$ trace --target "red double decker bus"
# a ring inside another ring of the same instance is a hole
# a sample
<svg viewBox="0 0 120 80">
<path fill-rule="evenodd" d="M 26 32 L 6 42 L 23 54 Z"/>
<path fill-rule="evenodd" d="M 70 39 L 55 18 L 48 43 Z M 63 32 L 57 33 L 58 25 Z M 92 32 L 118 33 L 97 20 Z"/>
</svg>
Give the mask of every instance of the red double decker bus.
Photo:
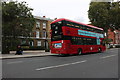
<svg viewBox="0 0 120 80">
<path fill-rule="evenodd" d="M 62 18 L 63 19 L 58 19 L 52 22 L 51 25 L 51 53 L 58 54 L 79 54 L 93 52 L 100 52 L 105 51 L 106 48 L 105 47 L 103 43 L 104 37 L 103 33 L 103 29 L 101 28 L 96 27 L 94 26 L 81 23 L 66 19 Z"/>
</svg>

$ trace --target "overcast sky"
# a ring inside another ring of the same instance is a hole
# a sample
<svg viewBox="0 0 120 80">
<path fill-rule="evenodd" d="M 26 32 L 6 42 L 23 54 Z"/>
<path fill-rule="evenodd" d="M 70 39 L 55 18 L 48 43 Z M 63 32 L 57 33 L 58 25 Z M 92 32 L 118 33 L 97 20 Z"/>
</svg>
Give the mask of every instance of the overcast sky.
<svg viewBox="0 0 120 80">
<path fill-rule="evenodd" d="M 22 1 L 26 1 L 29 7 L 33 8 L 34 9 L 33 11 L 33 15 L 36 16 L 42 16 L 40 17 L 45 16 L 48 18 L 54 19 L 55 18 L 65 18 L 76 21 L 88 24 L 89 22 L 88 16 L 88 12 L 87 12 L 89 9 L 89 5 L 91 1 L 91 0 L 16 0 L 19 2 Z M 111 1 L 109 0 L 92 0 L 93 1 Z M 118 0 L 114 0 L 116 1 Z"/>
<path fill-rule="evenodd" d="M 79 21 L 77 22 L 89 23 L 88 15 L 87 10 L 88 12 L 90 1 L 92 0 L 18 0 L 18 2 L 22 1 L 26 1 L 29 7 L 33 8 L 34 9 L 33 11 L 33 15 L 36 16 L 47 16 L 45 17 L 53 19 L 56 18 L 66 18 L 72 20 Z"/>
</svg>

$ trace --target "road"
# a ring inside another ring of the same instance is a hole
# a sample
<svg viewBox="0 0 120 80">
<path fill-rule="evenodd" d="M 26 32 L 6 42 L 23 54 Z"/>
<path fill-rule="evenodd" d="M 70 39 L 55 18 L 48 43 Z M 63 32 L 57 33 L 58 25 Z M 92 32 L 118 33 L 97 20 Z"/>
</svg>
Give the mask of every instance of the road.
<svg viewBox="0 0 120 80">
<path fill-rule="evenodd" d="M 102 53 L 94 53 L 82 55 L 72 56 L 61 57 L 54 55 L 56 56 L 50 56 L 38 57 L 28 58 L 10 59 L 6 59 L 2 61 L 3 63 L 3 78 L 118 78 L 118 49 L 114 48 L 112 49 L 108 50 Z"/>
</svg>

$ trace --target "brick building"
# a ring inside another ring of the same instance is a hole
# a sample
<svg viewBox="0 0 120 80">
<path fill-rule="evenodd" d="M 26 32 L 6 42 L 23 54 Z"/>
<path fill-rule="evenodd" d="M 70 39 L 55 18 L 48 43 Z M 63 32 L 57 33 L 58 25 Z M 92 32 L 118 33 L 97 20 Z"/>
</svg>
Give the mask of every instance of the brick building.
<svg viewBox="0 0 120 80">
<path fill-rule="evenodd" d="M 42 48 L 46 48 L 49 49 L 51 40 L 50 35 L 50 28 L 51 30 L 50 24 L 53 20 L 49 18 L 44 17 L 46 16 L 41 17 L 37 16 L 34 16 L 35 20 L 35 26 L 34 24 L 32 32 L 30 34 L 31 36 L 29 41 L 24 40 L 23 39 L 22 44 L 28 43 L 30 47 L 31 46 L 37 48 L 39 48 L 37 47 L 44 49 Z"/>
<path fill-rule="evenodd" d="M 108 33 L 108 38 L 112 40 L 110 43 L 111 44 L 115 45 L 113 44 L 117 45 L 120 44 L 120 30 L 117 30 L 111 31 L 109 28 Z"/>
</svg>

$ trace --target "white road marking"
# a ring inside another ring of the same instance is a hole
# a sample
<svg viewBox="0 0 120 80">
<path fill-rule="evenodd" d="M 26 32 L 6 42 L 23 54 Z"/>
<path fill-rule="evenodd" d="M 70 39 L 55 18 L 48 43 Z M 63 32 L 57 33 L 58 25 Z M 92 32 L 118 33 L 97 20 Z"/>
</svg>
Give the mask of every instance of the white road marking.
<svg viewBox="0 0 120 80">
<path fill-rule="evenodd" d="M 112 57 L 117 55 L 108 55 L 110 56 L 106 56 L 99 58 L 102 59 Z"/>
<path fill-rule="evenodd" d="M 81 61 L 72 63 L 63 64 L 54 66 L 45 67 L 36 69 L 34 70 L 40 71 L 38 70 L 43 70 L 48 69 L 61 67 L 70 65 L 82 63 L 87 61 L 88 60 L 83 60 L 85 61 Z"/>
<path fill-rule="evenodd" d="M 18 63 L 22 63 L 24 61 L 15 61 L 13 62 L 9 62 L 6 64 L 13 64 Z"/>
</svg>

